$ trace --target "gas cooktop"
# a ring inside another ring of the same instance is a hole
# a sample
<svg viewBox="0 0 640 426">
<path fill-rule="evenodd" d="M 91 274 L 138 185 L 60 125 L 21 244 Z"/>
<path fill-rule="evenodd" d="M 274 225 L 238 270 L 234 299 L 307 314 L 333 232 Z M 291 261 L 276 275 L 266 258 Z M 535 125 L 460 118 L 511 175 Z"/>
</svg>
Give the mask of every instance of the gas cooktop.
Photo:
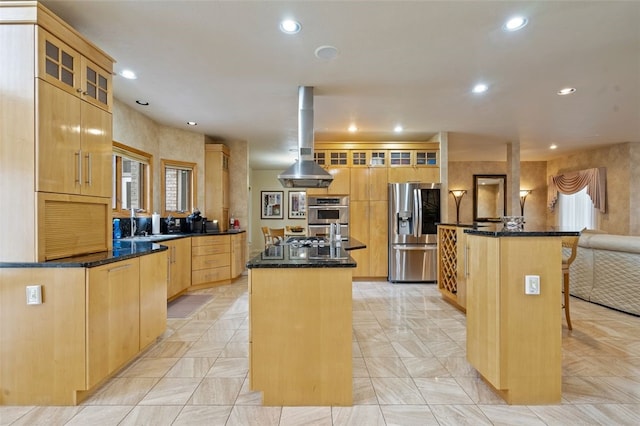
<svg viewBox="0 0 640 426">
<path fill-rule="evenodd" d="M 285 242 L 285 244 L 302 247 L 319 246 L 323 246 L 329 242 L 326 238 L 322 237 L 314 236 L 308 237 L 289 237 Z"/>
</svg>

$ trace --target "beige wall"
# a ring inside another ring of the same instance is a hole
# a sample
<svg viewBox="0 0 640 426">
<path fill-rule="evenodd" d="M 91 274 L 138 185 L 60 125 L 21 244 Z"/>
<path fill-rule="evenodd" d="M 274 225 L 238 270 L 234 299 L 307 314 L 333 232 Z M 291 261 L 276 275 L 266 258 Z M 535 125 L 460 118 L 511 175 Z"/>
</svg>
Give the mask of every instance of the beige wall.
<svg viewBox="0 0 640 426">
<path fill-rule="evenodd" d="M 152 173 L 153 190 L 152 211 L 160 212 L 161 208 L 160 179 L 161 181 L 160 159 L 169 159 L 196 163 L 198 168 L 196 207 L 204 206 L 204 135 L 160 125 L 147 117 L 131 108 L 118 100 L 114 100 L 113 117 L 113 140 L 144 151 L 153 156 Z"/>
<path fill-rule="evenodd" d="M 607 171 L 607 213 L 600 215 L 599 228 L 608 233 L 623 235 L 640 235 L 640 196 L 638 192 L 640 184 L 640 143 L 635 143 L 623 143 L 602 148 L 590 150 L 553 160 L 547 161 L 547 175 L 550 176 L 566 172 L 598 167 L 605 167 Z M 547 223 L 552 226 L 557 221 L 556 212 L 547 212 Z"/>
<path fill-rule="evenodd" d="M 250 237 L 251 241 L 250 252 L 254 254 L 264 249 L 264 240 L 262 234 L 261 227 L 266 226 L 272 228 L 283 228 L 288 225 L 294 226 L 299 225 L 306 226 L 306 220 L 302 219 L 288 219 L 288 195 L 289 189 L 284 188 L 276 178 L 283 170 L 252 170 L 250 179 L 251 195 L 251 233 Z M 261 191 L 283 191 L 283 219 L 261 219 Z"/>
<path fill-rule="evenodd" d="M 205 136 L 202 134 L 161 125 L 123 103 L 114 99 L 113 118 L 113 137 L 115 141 L 145 151 L 153 156 L 152 173 L 153 191 L 152 210 L 157 212 L 161 211 L 161 201 L 160 184 L 161 176 L 160 159 L 167 159 L 197 163 L 197 189 L 195 206 L 203 210 L 205 197 L 204 176 L 204 150 Z M 230 213 L 239 218 L 241 227 L 245 228 L 248 223 L 248 145 L 246 141 L 226 141 L 223 143 L 230 148 Z"/>
<path fill-rule="evenodd" d="M 474 183 L 473 174 L 507 174 L 507 166 L 506 162 L 449 162 L 448 184 L 449 190 L 466 189 L 467 193 L 462 198 L 460 206 L 460 223 L 473 223 L 473 189 Z M 528 227 L 535 228 L 544 228 L 546 224 L 545 206 L 546 202 L 546 162 L 520 162 L 520 188 L 532 190 L 531 194 L 526 199 L 524 215 Z M 456 211 L 453 196 L 449 195 L 448 200 L 448 216 L 442 221 L 455 222 Z M 511 186 L 512 182 L 509 176 L 507 176 L 507 192 Z M 519 215 L 520 209 L 517 205 L 513 213 Z"/>
</svg>

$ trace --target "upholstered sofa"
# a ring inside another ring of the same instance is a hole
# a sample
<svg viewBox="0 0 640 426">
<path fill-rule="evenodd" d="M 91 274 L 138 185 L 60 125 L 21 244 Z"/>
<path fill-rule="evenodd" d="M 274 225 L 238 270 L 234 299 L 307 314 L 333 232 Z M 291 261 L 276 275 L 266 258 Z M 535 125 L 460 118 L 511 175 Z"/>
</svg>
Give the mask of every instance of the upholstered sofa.
<svg viewBox="0 0 640 426">
<path fill-rule="evenodd" d="M 588 301 L 640 316 L 640 236 L 623 236 L 583 230 L 578 243 L 577 255 L 570 267 L 570 294 Z"/>
</svg>

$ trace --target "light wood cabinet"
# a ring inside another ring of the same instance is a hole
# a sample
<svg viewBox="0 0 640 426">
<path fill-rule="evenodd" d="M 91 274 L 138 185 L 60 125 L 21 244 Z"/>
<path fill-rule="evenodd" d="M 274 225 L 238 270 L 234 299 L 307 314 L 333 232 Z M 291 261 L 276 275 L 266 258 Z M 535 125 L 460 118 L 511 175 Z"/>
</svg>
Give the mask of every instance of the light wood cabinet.
<svg viewBox="0 0 640 426">
<path fill-rule="evenodd" d="M 560 403 L 562 382 L 561 353 L 562 324 L 561 319 L 561 238 L 525 236 L 495 238 L 481 235 L 467 235 L 469 274 L 467 278 L 467 359 L 509 404 L 531 405 Z M 536 275 L 540 277 L 540 295 L 525 295 L 525 275 Z"/>
<path fill-rule="evenodd" d="M 246 232 L 231 235 L 231 279 L 235 278 L 241 275 L 244 271 L 246 266 L 247 258 L 247 251 Z"/>
<path fill-rule="evenodd" d="M 349 406 L 353 402 L 352 371 L 352 286 L 351 268 L 256 268 L 249 271 L 249 385 L 252 390 L 263 391 L 263 405 L 312 406 L 330 405 Z"/>
<path fill-rule="evenodd" d="M 218 282 L 228 282 L 231 278 L 231 235 L 211 235 L 207 236 L 192 237 L 192 279 L 191 286 L 209 285 Z"/>
<path fill-rule="evenodd" d="M 3 390 L 0 394 L 0 405 L 76 405 L 102 382 L 132 359 L 164 332 L 166 325 L 166 273 L 167 269 L 165 252 L 158 252 L 93 268 L 0 268 L 0 341 L 3 348 L 12 348 L 0 357 L 0 374 Z M 42 285 L 43 304 L 27 305 L 25 299 L 25 286 L 35 284 Z"/>
<path fill-rule="evenodd" d="M 87 278 L 87 387 L 91 388 L 122 366 L 138 353 L 140 346 L 139 324 L 140 316 L 140 272 L 139 259 L 135 258 L 94 268 L 88 269 Z"/>
<path fill-rule="evenodd" d="M 112 235 L 103 231 L 111 220 L 111 209 L 101 222 L 94 223 L 95 233 L 90 228 L 83 241 L 92 240 L 91 244 L 73 244 L 72 240 L 65 245 L 76 249 L 69 253 L 56 247 L 49 249 L 49 240 L 42 232 L 52 232 L 43 221 L 45 216 L 41 214 L 39 198 L 41 194 L 63 194 L 105 198 L 110 203 L 112 178 L 110 165 L 112 130 L 111 105 L 112 101 L 111 78 L 114 60 L 83 37 L 38 2 L 0 2 L 0 91 L 3 95 L 0 99 L 0 127 L 3 133 L 3 150 L 0 156 L 0 170 L 7 171 L 0 184 L 0 199 L 11 200 L 11 211 L 21 211 L 21 224 L 6 228 L 0 246 L 0 258 L 6 261 L 30 262 L 47 260 L 45 253 L 85 254 L 94 251 L 97 245 L 106 250 L 112 246 Z M 73 234 L 78 223 L 61 217 L 54 220 L 61 226 L 54 231 L 61 235 Z"/>
<path fill-rule="evenodd" d="M 387 184 L 386 168 L 378 167 L 355 167 L 351 169 L 350 212 L 351 220 L 349 226 L 351 236 L 365 244 L 368 248 L 351 252 L 351 256 L 355 259 L 358 265 L 352 274 L 356 277 L 385 277 L 388 273 L 388 240 L 387 233 L 388 221 Z"/>
<path fill-rule="evenodd" d="M 2 387 L 0 394 L 0 405 L 63 405 L 76 403 L 76 389 L 86 389 L 86 359 L 85 355 L 86 327 L 85 270 L 81 268 L 0 268 L 0 345 L 2 352 L 0 359 L 0 375 Z M 43 286 L 43 305 L 27 305 L 25 299 L 25 286 L 39 284 Z"/>
<path fill-rule="evenodd" d="M 466 251 L 467 247 L 466 240 L 467 236 L 464 232 L 464 227 L 445 225 L 438 225 L 438 287 L 443 297 L 461 310 L 466 311 L 466 275 L 468 270 L 467 255 Z"/>
<path fill-rule="evenodd" d="M 230 205 L 229 192 L 230 188 L 229 173 L 229 148 L 222 144 L 212 144 L 206 143 L 205 149 L 205 216 L 209 220 L 217 220 L 221 231 L 226 231 L 229 227 L 229 211 Z"/>
<path fill-rule="evenodd" d="M 113 97 L 111 69 L 113 64 L 101 57 L 96 58 L 103 64 L 103 68 L 92 61 L 38 25 L 37 29 L 38 37 L 38 58 L 37 77 L 44 80 L 78 98 L 86 101 L 109 112 L 112 110 Z"/>
<path fill-rule="evenodd" d="M 176 240 L 164 241 L 161 244 L 168 247 L 167 253 L 168 261 L 168 279 L 166 295 L 165 299 L 171 299 L 188 289 L 191 284 L 192 247 L 191 238 L 181 238 Z"/>
<path fill-rule="evenodd" d="M 109 197 L 111 196 L 112 119 L 111 114 L 80 99 L 42 80 L 38 80 L 38 123 L 36 161 L 38 169 L 37 191 Z"/>
<path fill-rule="evenodd" d="M 157 338 L 165 332 L 167 320 L 167 261 L 166 252 L 160 252 L 147 255 L 139 258 L 140 264 L 140 328 L 139 335 L 140 339 L 139 346 L 141 350 L 155 342 Z"/>
</svg>

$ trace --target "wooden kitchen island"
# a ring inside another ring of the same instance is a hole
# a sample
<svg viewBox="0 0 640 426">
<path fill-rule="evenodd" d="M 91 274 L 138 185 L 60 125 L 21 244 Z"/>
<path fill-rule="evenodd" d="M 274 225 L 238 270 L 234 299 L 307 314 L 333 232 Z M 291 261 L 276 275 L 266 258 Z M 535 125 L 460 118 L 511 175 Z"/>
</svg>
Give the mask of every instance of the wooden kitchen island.
<svg viewBox="0 0 640 426">
<path fill-rule="evenodd" d="M 561 236 L 577 236 L 580 232 L 544 231 L 503 231 L 498 228 L 465 229 L 468 268 L 466 309 L 467 317 L 467 359 L 507 403 L 531 405 L 542 404 L 557 404 L 561 401 L 562 367 L 561 341 L 562 333 L 562 257 Z M 539 277 L 539 294 L 525 294 L 525 279 L 527 275 Z"/>
<path fill-rule="evenodd" d="M 352 272 L 356 265 L 347 250 L 365 247 L 352 239 L 339 247 L 325 247 L 319 257 L 317 249 L 288 245 L 272 246 L 248 262 L 249 276 L 249 377 L 251 390 L 263 391 L 263 404 L 279 406 L 347 406 L 352 404 Z"/>
</svg>

